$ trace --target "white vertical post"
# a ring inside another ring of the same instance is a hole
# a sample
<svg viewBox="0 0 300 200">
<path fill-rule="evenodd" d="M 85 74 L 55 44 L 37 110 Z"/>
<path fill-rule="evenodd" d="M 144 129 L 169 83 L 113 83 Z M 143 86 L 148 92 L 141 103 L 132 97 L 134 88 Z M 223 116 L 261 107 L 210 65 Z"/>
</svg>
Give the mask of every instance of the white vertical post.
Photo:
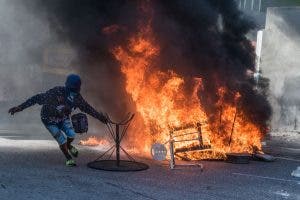
<svg viewBox="0 0 300 200">
<path fill-rule="evenodd" d="M 252 0 L 251 5 L 251 10 L 254 10 L 254 0 Z"/>
<path fill-rule="evenodd" d="M 254 78 L 257 84 L 258 84 L 260 73 L 260 66 L 261 58 L 262 46 L 263 34 L 263 30 L 259 30 L 257 33 L 256 52 L 255 50 L 256 55 L 256 59 L 255 68 Z"/>
<path fill-rule="evenodd" d="M 261 12 L 261 2 L 263 1 L 259 0 L 259 6 L 258 11 Z"/>
<path fill-rule="evenodd" d="M 247 0 L 244 0 L 244 9 L 246 9 L 246 6 Z"/>
<path fill-rule="evenodd" d="M 259 30 L 257 33 L 256 52 L 255 50 L 256 54 L 256 71 L 258 72 L 260 69 L 260 65 L 261 53 L 262 49 L 263 35 L 263 30 Z"/>
</svg>

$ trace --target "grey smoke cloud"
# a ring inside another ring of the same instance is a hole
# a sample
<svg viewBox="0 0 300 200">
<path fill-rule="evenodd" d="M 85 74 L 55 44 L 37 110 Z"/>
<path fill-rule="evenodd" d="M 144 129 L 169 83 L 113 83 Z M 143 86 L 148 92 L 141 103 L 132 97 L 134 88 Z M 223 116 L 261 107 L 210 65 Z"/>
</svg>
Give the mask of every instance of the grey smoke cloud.
<svg viewBox="0 0 300 200">
<path fill-rule="evenodd" d="M 210 0 L 200 1 L 183 1 L 151 1 L 154 8 L 153 28 L 157 39 L 160 43 L 162 49 L 158 63 L 164 71 L 171 68 L 187 78 L 195 76 L 204 77 L 204 86 L 205 90 L 201 99 L 206 106 L 207 113 L 214 114 L 219 112 L 214 106 L 217 100 L 216 93 L 219 86 L 225 85 L 230 91 L 227 100 L 232 104 L 234 94 L 238 91 L 242 94 L 242 105 L 250 120 L 259 125 L 262 129 L 266 128 L 271 111 L 265 95 L 266 88 L 263 84 L 260 93 L 254 90 L 255 81 L 246 75 L 247 70 L 254 70 L 254 50 L 250 43 L 245 36 L 255 25 L 238 10 L 234 1 Z M 125 78 L 120 71 L 120 67 L 109 51 L 109 47 L 116 44 L 123 45 L 130 34 L 137 32 L 138 22 L 144 17 L 139 13 L 140 1 L 103 1 L 89 0 L 85 1 L 75 0 L 61 0 L 43 1 L 39 0 L 25 1 L 12 0 L 3 4 L 12 7 L 13 12 L 6 14 L 15 21 L 17 31 L 17 25 L 24 26 L 21 38 L 19 34 L 16 38 L 25 44 L 21 47 L 26 49 L 23 60 L 21 55 L 18 62 L 23 70 L 28 69 L 25 64 L 27 59 L 27 66 L 33 66 L 37 78 L 41 69 L 39 64 L 43 63 L 42 57 L 43 48 L 53 43 L 67 42 L 77 53 L 76 58 L 72 59 L 71 65 L 76 66 L 85 81 L 86 92 L 91 103 L 104 109 L 114 116 L 121 116 L 128 110 L 134 110 L 134 107 L 124 89 Z M 101 33 L 103 28 L 113 24 L 117 24 L 124 28 L 110 39 Z M 220 15 L 222 20 L 222 27 L 220 30 Z M 16 21 L 14 15 L 18 16 Z M 25 88 L 24 92 L 30 90 Z"/>
<path fill-rule="evenodd" d="M 261 67 L 263 74 L 270 79 L 270 99 L 273 108 L 272 127 L 276 129 L 283 127 L 290 129 L 294 129 L 294 120 L 300 117 L 299 107 L 300 107 L 299 83 L 300 72 L 299 68 L 300 44 L 299 33 L 300 35 L 299 7 L 290 8 L 268 8 L 267 12 L 266 25 L 263 37 L 262 54 Z"/>
<path fill-rule="evenodd" d="M 1 18 L 0 27 L 0 67 L 1 93 L 0 100 L 14 100 L 18 98 L 23 98 L 41 89 L 39 86 L 41 82 L 42 74 L 41 66 L 42 64 L 42 54 L 44 46 L 46 46 L 52 38 L 49 28 L 49 24 L 41 18 L 37 18 L 34 14 L 30 13 L 20 2 L 5 0 L 0 0 L 0 7 Z"/>
</svg>

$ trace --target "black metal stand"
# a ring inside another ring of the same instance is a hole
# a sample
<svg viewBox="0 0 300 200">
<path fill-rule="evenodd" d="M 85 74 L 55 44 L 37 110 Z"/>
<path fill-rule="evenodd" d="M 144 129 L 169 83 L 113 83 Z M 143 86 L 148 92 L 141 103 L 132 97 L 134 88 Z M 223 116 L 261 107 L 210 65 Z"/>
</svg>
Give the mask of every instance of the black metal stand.
<svg viewBox="0 0 300 200">
<path fill-rule="evenodd" d="M 95 169 L 110 171 L 138 171 L 145 170 L 149 168 L 149 166 L 143 163 L 137 162 L 135 160 L 121 145 L 121 142 L 125 135 L 131 122 L 134 117 L 134 114 L 128 113 L 125 119 L 120 122 L 114 122 L 107 116 L 108 120 L 107 127 L 112 139 L 113 139 L 115 144 L 111 146 L 108 150 L 99 156 L 95 161 L 88 163 L 88 167 Z M 129 160 L 121 160 L 120 155 L 121 151 L 123 151 L 126 156 L 127 156 Z M 116 155 L 116 159 L 111 159 L 112 156 L 114 152 L 116 152 L 115 157 Z M 106 159 L 105 156 L 109 156 Z"/>
</svg>

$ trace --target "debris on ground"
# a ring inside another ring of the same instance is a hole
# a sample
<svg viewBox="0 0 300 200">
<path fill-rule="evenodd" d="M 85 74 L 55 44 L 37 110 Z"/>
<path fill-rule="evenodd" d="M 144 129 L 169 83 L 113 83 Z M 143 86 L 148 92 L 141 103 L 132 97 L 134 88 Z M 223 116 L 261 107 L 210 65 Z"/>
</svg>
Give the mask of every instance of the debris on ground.
<svg viewBox="0 0 300 200">
<path fill-rule="evenodd" d="M 248 164 L 250 160 L 251 155 L 247 153 L 228 153 L 226 154 L 227 158 L 227 162 L 233 163 L 236 164 Z"/>
<path fill-rule="evenodd" d="M 255 160 L 268 162 L 272 162 L 276 160 L 275 157 L 272 156 L 267 154 L 259 153 L 255 153 L 257 154 L 253 154 L 253 159 Z"/>
<path fill-rule="evenodd" d="M 297 170 L 294 170 L 291 174 L 292 176 L 300 178 L 300 166 L 299 166 L 295 169 Z"/>
</svg>

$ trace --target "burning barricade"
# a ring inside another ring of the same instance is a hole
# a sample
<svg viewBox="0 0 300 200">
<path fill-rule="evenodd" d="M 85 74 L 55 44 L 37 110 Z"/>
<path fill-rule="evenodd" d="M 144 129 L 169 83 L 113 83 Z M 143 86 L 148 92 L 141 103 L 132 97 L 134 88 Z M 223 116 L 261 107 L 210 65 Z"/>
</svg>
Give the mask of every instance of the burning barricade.
<svg viewBox="0 0 300 200">
<path fill-rule="evenodd" d="M 191 76 L 184 75 L 171 67 L 161 66 L 166 63 L 164 56 L 168 50 L 157 37 L 160 33 L 155 32 L 153 22 L 157 16 L 152 15 L 155 12 L 147 2 L 140 9 L 141 17 L 138 25 L 137 32 L 132 32 L 118 44 L 114 43 L 110 46 L 110 51 L 120 66 L 121 71 L 125 79 L 125 88 L 133 103 L 137 113 L 137 119 L 133 124 L 128 143 L 132 143 L 139 151 L 149 154 L 152 144 L 156 143 L 165 144 L 169 143 L 169 154 L 174 154 L 177 158 L 191 160 L 216 159 L 226 159 L 228 154 L 233 157 L 237 155 L 251 155 L 262 150 L 261 142 L 266 134 L 266 129 L 269 107 L 265 106 L 266 113 L 262 108 L 256 109 L 253 102 L 260 102 L 265 103 L 263 92 L 255 90 L 245 71 L 254 66 L 244 66 L 244 63 L 228 62 L 233 65 L 238 64 L 241 69 L 232 71 L 238 78 L 228 72 L 218 71 L 221 67 L 215 67 L 212 71 L 198 70 L 203 73 Z M 108 37 L 114 37 L 127 28 L 114 24 L 102 29 L 103 33 Z M 177 64 L 182 68 L 202 68 L 206 70 L 205 66 L 187 66 L 196 64 L 188 61 Z M 181 54 L 183 48 L 178 46 L 178 57 L 185 58 Z M 247 47 L 248 41 L 241 41 L 243 48 Z M 196 61 L 197 53 L 191 57 Z M 188 54 L 185 60 L 189 59 Z"/>
</svg>

